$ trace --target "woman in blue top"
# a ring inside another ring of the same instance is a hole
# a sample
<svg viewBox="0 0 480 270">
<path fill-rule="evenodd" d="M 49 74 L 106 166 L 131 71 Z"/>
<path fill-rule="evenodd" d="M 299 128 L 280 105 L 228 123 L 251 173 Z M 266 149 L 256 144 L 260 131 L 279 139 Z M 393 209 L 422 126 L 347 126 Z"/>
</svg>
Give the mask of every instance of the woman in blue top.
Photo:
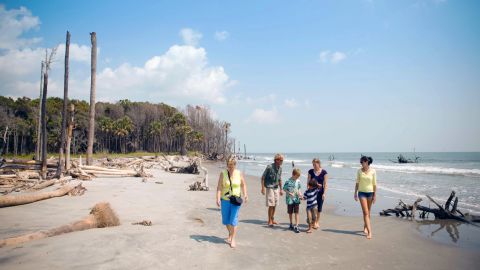
<svg viewBox="0 0 480 270">
<path fill-rule="evenodd" d="M 320 214 L 322 211 L 323 203 L 325 199 L 325 194 L 327 190 L 327 185 L 328 175 L 327 171 L 321 168 L 321 163 L 319 159 L 315 157 L 312 161 L 313 169 L 308 170 L 308 181 L 314 178 L 317 182 L 319 191 L 317 195 L 317 201 L 318 213 L 315 219 L 314 229 L 318 229 L 319 227 Z"/>
</svg>

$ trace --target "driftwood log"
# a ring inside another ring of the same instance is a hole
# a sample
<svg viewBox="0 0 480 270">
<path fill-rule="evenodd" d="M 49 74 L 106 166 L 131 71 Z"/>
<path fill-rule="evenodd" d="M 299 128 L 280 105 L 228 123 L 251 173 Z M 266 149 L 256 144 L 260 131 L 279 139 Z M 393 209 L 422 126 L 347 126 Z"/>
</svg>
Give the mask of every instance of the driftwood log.
<svg viewBox="0 0 480 270">
<path fill-rule="evenodd" d="M 0 207 L 7 207 L 19 205 L 27 204 L 35 202 L 56 197 L 60 197 L 68 194 L 76 188 L 82 188 L 81 184 L 76 186 L 71 184 L 70 185 L 66 185 L 62 187 L 52 191 L 46 191 L 27 193 L 16 195 L 8 195 L 0 196 Z"/>
<path fill-rule="evenodd" d="M 474 225 L 475 226 L 480 226 L 474 222 L 480 222 L 480 217 L 478 216 L 470 215 L 462 213 L 457 207 L 458 205 L 458 197 L 455 197 L 455 193 L 456 192 L 452 191 L 444 206 L 441 205 L 428 195 L 425 196 L 433 203 L 438 207 L 436 208 L 432 208 L 423 206 L 419 204 L 422 200 L 421 198 L 416 200 L 413 205 L 408 205 L 400 200 L 399 204 L 395 208 L 382 210 L 380 213 L 381 216 L 389 216 L 394 214 L 398 217 L 405 217 L 415 219 L 417 211 L 419 218 L 423 219 L 427 218 L 430 213 L 434 215 L 435 219 L 449 219 L 456 220 Z M 453 205 L 451 204 L 453 199 Z"/>
<path fill-rule="evenodd" d="M 49 230 L 45 231 L 40 231 L 5 239 L 0 240 L 0 248 L 6 246 L 12 245 L 16 245 L 30 241 L 63 234 L 72 232 L 85 230 L 95 228 L 100 228 L 116 226 L 120 224 L 119 220 L 117 216 L 108 203 L 97 203 L 93 208 L 88 216 L 81 220 Z"/>
</svg>

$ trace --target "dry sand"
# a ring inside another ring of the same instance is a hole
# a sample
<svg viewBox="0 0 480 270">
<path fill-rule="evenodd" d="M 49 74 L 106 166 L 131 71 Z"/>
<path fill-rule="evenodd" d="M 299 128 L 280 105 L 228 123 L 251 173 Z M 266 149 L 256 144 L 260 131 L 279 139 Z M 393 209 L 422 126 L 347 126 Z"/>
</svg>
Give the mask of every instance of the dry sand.
<svg viewBox="0 0 480 270">
<path fill-rule="evenodd" d="M 373 217 L 374 238 L 368 241 L 361 232 L 362 220 L 358 217 L 347 217 L 326 213 L 322 214 L 321 229 L 311 234 L 302 233 L 296 234 L 288 230 L 288 217 L 283 200 L 275 216 L 280 226 L 269 228 L 265 224 L 266 210 L 257 178 L 247 178 L 250 201 L 240 209 L 237 248 L 231 249 L 224 241 L 227 231 L 221 223 L 220 212 L 215 203 L 215 188 L 220 170 L 213 164 L 208 164 L 211 191 L 205 192 L 191 192 L 186 190 L 187 186 L 195 180 L 196 176 L 153 171 L 154 177 L 143 184 L 140 178 L 103 178 L 83 183 L 88 190 L 83 196 L 56 198 L 26 205 L 0 209 L 0 237 L 5 238 L 32 231 L 48 229 L 84 218 L 95 203 L 103 201 L 109 202 L 120 218 L 121 226 L 76 232 L 8 247 L 0 248 L 0 269 L 214 269 L 343 269 L 476 269 L 480 261 L 480 251 L 476 249 L 466 249 L 436 243 L 419 236 L 412 228 L 412 223 L 392 218 Z M 130 224 L 144 219 L 151 220 L 154 226 L 149 227 Z M 306 222 L 302 204 L 301 223 Z M 155 181 L 164 181 L 157 185 Z"/>
</svg>

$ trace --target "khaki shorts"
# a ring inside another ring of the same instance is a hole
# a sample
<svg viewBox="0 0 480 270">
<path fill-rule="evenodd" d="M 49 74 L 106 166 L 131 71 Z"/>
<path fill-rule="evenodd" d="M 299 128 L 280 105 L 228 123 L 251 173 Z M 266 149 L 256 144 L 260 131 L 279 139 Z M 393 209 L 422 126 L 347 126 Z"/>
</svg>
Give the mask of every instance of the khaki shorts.
<svg viewBox="0 0 480 270">
<path fill-rule="evenodd" d="M 266 188 L 266 206 L 270 207 L 273 206 L 277 206 L 279 203 L 279 188 Z"/>
</svg>

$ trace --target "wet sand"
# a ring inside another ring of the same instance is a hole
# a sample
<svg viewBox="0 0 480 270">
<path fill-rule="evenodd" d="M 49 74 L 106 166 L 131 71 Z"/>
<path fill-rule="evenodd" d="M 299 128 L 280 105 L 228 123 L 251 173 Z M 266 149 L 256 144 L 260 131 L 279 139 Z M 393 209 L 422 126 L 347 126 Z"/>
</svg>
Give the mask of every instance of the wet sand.
<svg viewBox="0 0 480 270">
<path fill-rule="evenodd" d="M 232 249 L 224 242 L 227 232 L 221 221 L 220 212 L 215 203 L 215 190 L 220 170 L 215 163 L 205 164 L 209 170 L 210 192 L 187 192 L 188 185 L 198 176 L 152 171 L 155 176 L 143 184 L 140 178 L 99 178 L 83 184 L 88 189 L 84 196 L 55 198 L 31 204 L 7 208 L 0 208 L 0 237 L 5 238 L 32 231 L 48 229 L 78 220 L 87 215 L 94 203 L 108 201 L 120 218 L 121 225 L 117 227 L 90 230 L 71 233 L 8 247 L 0 248 L 0 269 L 163 269 L 172 267 L 179 269 L 315 269 L 322 267 L 342 269 L 475 269 L 480 261 L 480 250 L 473 248 L 460 248 L 431 241 L 422 237 L 412 229 L 412 223 L 392 218 L 373 217 L 374 236 L 372 240 L 367 240 L 361 231 L 363 226 L 362 219 L 358 217 L 336 215 L 330 205 L 322 215 L 320 229 L 311 234 L 302 233 L 296 234 L 288 230 L 288 217 L 283 199 L 275 217 L 279 225 L 273 228 L 266 226 L 266 210 L 264 197 L 260 193 L 259 178 L 247 177 L 250 201 L 240 209 L 237 248 Z M 149 227 L 130 224 L 144 219 L 151 220 L 153 225 Z M 301 224 L 305 224 L 305 212 L 301 205 Z M 306 229 L 305 225 L 301 225 L 302 230 Z M 160 180 L 164 184 L 155 184 Z"/>
</svg>

